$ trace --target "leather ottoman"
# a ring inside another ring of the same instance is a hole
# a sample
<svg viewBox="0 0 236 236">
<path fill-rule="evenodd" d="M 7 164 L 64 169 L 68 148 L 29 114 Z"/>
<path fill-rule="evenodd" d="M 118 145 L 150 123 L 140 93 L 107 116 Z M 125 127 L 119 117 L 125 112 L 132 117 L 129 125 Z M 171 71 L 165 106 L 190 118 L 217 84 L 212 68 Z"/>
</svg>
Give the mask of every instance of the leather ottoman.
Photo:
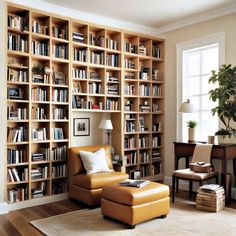
<svg viewBox="0 0 236 236">
<path fill-rule="evenodd" d="M 132 228 L 134 228 L 136 224 L 158 217 L 165 218 L 169 211 L 169 187 L 160 183 L 150 182 L 149 184 L 141 188 L 122 186 L 118 184 L 110 186 L 103 187 L 102 191 L 101 208 L 101 212 L 105 218 L 112 218 L 127 224 Z"/>
</svg>

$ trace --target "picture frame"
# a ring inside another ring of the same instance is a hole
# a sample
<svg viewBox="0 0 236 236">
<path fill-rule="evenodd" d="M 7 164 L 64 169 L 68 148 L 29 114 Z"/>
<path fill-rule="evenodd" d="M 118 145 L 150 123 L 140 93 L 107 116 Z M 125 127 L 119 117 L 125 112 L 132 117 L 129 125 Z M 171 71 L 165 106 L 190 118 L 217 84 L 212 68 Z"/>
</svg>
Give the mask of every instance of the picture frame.
<svg viewBox="0 0 236 236">
<path fill-rule="evenodd" d="M 8 88 L 8 98 L 11 99 L 23 99 L 23 90 L 20 88 Z"/>
<path fill-rule="evenodd" d="M 90 118 L 74 118 L 73 123 L 73 135 L 76 136 L 90 136 Z"/>
</svg>

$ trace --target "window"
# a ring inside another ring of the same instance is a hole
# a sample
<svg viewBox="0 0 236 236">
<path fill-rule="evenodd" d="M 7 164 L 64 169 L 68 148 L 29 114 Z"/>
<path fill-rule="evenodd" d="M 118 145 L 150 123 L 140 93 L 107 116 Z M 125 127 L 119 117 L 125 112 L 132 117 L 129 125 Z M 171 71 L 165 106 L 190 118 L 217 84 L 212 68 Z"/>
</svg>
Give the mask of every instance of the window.
<svg viewBox="0 0 236 236">
<path fill-rule="evenodd" d="M 196 113 L 181 114 L 178 124 L 179 128 L 178 137 L 179 138 L 186 140 L 188 135 L 186 124 L 188 120 L 195 120 L 198 124 L 196 128 L 196 140 L 206 141 L 208 135 L 213 135 L 218 129 L 219 122 L 217 116 L 212 116 L 211 109 L 217 105 L 217 104 L 209 100 L 209 90 L 213 89 L 217 85 L 209 84 L 208 81 L 212 70 L 217 70 L 221 63 L 220 57 L 221 51 L 221 40 L 217 40 L 217 36 L 215 40 L 202 40 L 198 43 L 196 42 L 191 45 L 182 45 L 181 50 L 179 50 L 180 57 L 180 61 L 178 61 L 179 67 L 181 67 L 179 75 L 179 80 L 180 84 L 178 93 L 179 97 L 178 101 L 177 108 L 179 107 L 181 103 L 189 99 L 196 109 Z"/>
</svg>

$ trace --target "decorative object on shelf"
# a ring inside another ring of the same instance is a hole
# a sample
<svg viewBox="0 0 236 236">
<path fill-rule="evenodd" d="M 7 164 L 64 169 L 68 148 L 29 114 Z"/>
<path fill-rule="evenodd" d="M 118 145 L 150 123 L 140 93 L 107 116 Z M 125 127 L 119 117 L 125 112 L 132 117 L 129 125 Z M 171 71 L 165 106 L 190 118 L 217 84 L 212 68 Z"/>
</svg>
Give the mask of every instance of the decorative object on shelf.
<svg viewBox="0 0 236 236">
<path fill-rule="evenodd" d="M 186 113 L 193 113 L 195 112 L 195 108 L 193 104 L 190 103 L 190 99 L 187 99 L 187 101 L 181 104 L 180 109 L 179 107 L 179 112 Z"/>
<path fill-rule="evenodd" d="M 232 135 L 236 137 L 236 130 L 231 125 L 231 121 L 236 122 L 236 112 L 235 114 L 236 106 L 236 97 L 235 93 L 236 87 L 236 66 L 234 67 L 230 64 L 228 65 L 222 65 L 217 72 L 212 70 L 212 74 L 209 79 L 209 83 L 218 84 L 220 85 L 218 87 L 209 91 L 210 99 L 214 102 L 218 102 L 218 105 L 211 110 L 213 115 L 217 114 L 220 120 L 226 128 L 222 128 L 215 133 L 218 137 L 218 143 L 232 143 L 233 141 L 229 139 Z"/>
<path fill-rule="evenodd" d="M 103 119 L 100 123 L 98 128 L 107 130 L 107 144 L 111 146 L 111 131 L 113 128 L 113 127 L 112 123 L 110 119 Z"/>
<path fill-rule="evenodd" d="M 74 131 L 74 136 L 89 136 L 90 134 L 90 118 L 74 118 L 74 123 L 73 121 L 74 125 L 73 129 Z"/>
<path fill-rule="evenodd" d="M 190 120 L 187 122 L 188 132 L 188 141 L 190 142 L 194 142 L 195 140 L 195 128 L 197 124 L 197 122 L 192 120 Z"/>
</svg>

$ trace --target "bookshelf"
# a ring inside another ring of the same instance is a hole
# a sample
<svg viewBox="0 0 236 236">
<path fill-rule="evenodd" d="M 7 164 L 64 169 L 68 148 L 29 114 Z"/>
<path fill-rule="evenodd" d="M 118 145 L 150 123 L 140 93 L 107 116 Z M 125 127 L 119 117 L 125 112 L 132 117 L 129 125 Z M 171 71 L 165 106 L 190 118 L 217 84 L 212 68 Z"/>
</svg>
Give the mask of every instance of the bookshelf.
<svg viewBox="0 0 236 236">
<path fill-rule="evenodd" d="M 6 199 L 11 203 L 67 192 L 66 181 L 66 150 L 69 145 L 69 45 L 69 20 L 60 17 L 52 16 L 43 13 L 32 9 L 26 9 L 12 4 L 8 4 L 7 46 L 8 66 L 7 64 L 8 76 L 7 81 L 8 97 L 7 104 L 8 129 L 7 152 L 7 188 Z"/>
<path fill-rule="evenodd" d="M 70 146 L 72 122 L 71 121 L 72 113 L 76 112 L 109 113 L 114 127 L 112 131 L 112 145 L 116 151 L 123 159 L 122 171 L 129 172 L 131 179 L 138 170 L 142 177 L 151 180 L 159 180 L 163 179 L 164 154 L 164 40 L 143 35 L 105 27 L 55 15 L 13 4 L 8 3 L 7 48 L 7 86 L 8 96 L 7 105 L 8 127 L 7 154 L 7 184 L 6 198 L 10 203 L 59 194 L 67 192 L 67 181 L 66 150 Z"/>
</svg>

